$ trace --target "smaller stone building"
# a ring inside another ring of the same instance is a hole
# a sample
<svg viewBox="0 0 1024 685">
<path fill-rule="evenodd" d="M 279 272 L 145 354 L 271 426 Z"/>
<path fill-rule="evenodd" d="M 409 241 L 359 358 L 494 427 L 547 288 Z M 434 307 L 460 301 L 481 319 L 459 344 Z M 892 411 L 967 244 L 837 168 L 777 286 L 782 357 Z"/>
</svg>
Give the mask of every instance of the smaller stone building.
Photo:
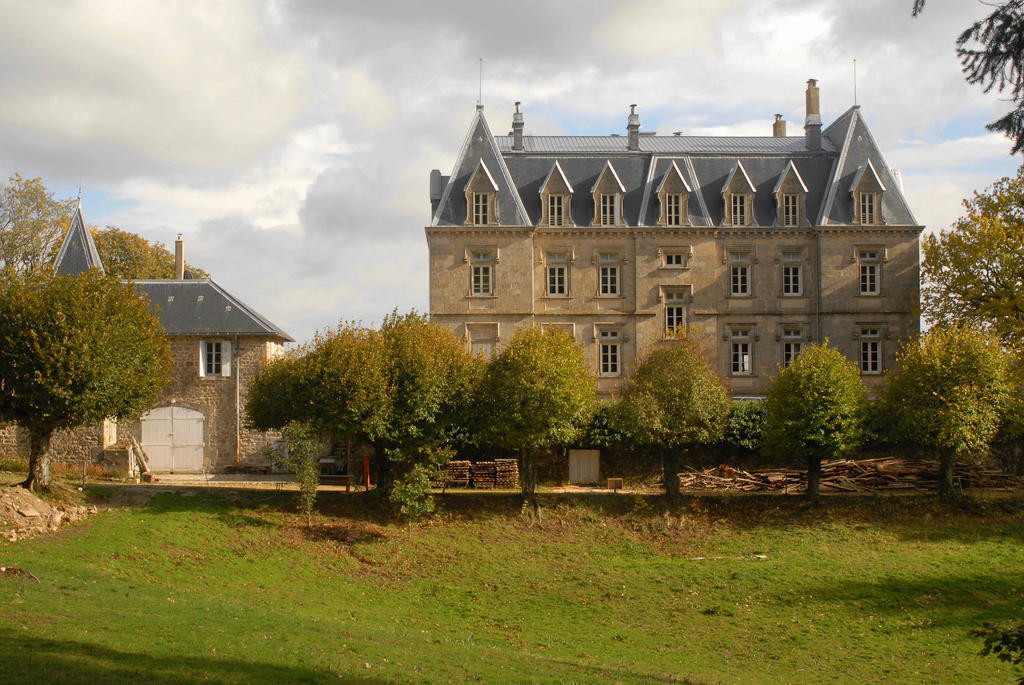
<svg viewBox="0 0 1024 685">
<path fill-rule="evenodd" d="M 176 279 L 133 281 L 141 294 L 147 298 L 170 338 L 173 363 L 170 381 L 160 401 L 138 421 L 65 431 L 56 435 L 51 446 L 54 459 L 86 463 L 96 461 L 107 448 L 134 437 L 141 444 L 153 472 L 218 472 L 236 468 L 270 468 L 269 450 L 276 436 L 245 429 L 244 408 L 250 381 L 263 363 L 281 353 L 285 342 L 293 342 L 293 338 L 211 280 L 184 278 L 184 245 L 180 237 L 176 242 Z M 72 274 L 103 267 L 79 208 L 75 214 L 54 266 L 59 273 Z M 0 427 L 0 452 L 28 453 L 27 437 L 12 426 Z"/>
</svg>

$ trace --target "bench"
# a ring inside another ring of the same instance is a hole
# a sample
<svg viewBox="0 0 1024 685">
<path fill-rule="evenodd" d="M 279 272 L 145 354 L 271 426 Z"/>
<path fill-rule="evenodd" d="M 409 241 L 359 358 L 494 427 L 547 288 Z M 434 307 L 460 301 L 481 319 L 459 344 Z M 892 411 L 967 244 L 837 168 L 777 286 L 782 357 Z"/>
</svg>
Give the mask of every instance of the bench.
<svg viewBox="0 0 1024 685">
<path fill-rule="evenodd" d="M 332 474 L 328 475 L 320 475 L 320 485 L 344 485 L 346 489 L 346 492 L 350 492 L 353 480 L 351 475 L 341 475 Z"/>
</svg>

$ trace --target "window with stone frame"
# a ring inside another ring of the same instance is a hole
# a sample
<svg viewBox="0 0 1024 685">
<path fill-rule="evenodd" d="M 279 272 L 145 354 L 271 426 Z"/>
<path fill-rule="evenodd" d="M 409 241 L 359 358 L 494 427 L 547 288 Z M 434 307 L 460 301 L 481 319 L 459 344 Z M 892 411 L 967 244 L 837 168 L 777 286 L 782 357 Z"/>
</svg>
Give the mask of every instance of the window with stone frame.
<svg viewBox="0 0 1024 685">
<path fill-rule="evenodd" d="M 600 198 L 600 225 L 605 226 L 611 226 L 618 225 L 619 221 L 619 206 L 620 202 L 618 194 L 601 193 Z"/>
<path fill-rule="evenodd" d="M 782 195 L 783 201 L 783 226 L 789 227 L 798 226 L 800 222 L 800 213 L 799 209 L 800 203 L 800 195 L 788 193 Z"/>
<path fill-rule="evenodd" d="M 740 193 L 732 193 L 730 196 L 731 210 L 731 225 L 736 226 L 743 226 L 747 225 L 747 195 Z"/>
<path fill-rule="evenodd" d="M 473 200 L 473 223 L 476 225 L 486 225 L 490 223 L 490 193 L 475 192 L 472 194 Z"/>
<path fill-rule="evenodd" d="M 753 338 L 750 328 L 735 327 L 730 329 L 730 374 L 739 376 L 752 374 L 752 366 Z"/>
<path fill-rule="evenodd" d="M 662 267 L 668 269 L 684 269 L 688 267 L 690 253 L 688 248 L 666 248 L 661 251 L 662 261 Z"/>
<path fill-rule="evenodd" d="M 548 226 L 560 227 L 565 225 L 565 196 L 560 194 L 550 194 L 547 197 L 548 215 Z"/>
<path fill-rule="evenodd" d="M 599 342 L 599 372 L 602 377 L 615 377 L 621 375 L 621 351 L 620 334 L 617 329 L 601 329 L 598 334 Z"/>
<path fill-rule="evenodd" d="M 882 332 L 880 327 L 862 327 L 860 331 L 860 367 L 862 374 L 869 375 L 882 373 Z"/>
<path fill-rule="evenodd" d="M 728 255 L 730 286 L 730 295 L 734 297 L 746 297 L 751 295 L 751 256 L 749 251 L 739 250 L 729 250 Z"/>
<path fill-rule="evenodd" d="M 200 357 L 199 370 L 200 377 L 215 378 L 231 376 L 232 352 L 231 342 L 224 340 L 201 340 L 199 344 L 199 353 Z"/>
<path fill-rule="evenodd" d="M 687 289 L 676 287 L 668 287 L 663 289 L 662 297 L 664 305 L 664 322 L 666 335 L 671 336 L 685 331 L 687 326 L 686 316 L 688 297 Z"/>
<path fill-rule="evenodd" d="M 655 191 L 660 207 L 657 225 L 673 227 L 690 225 L 687 206 L 691 187 L 684 177 L 676 161 L 672 161 L 668 166 L 663 177 Z"/>
<path fill-rule="evenodd" d="M 489 360 L 494 357 L 498 340 L 498 323 L 467 323 L 466 326 L 470 344 L 470 349 L 471 353 Z"/>
<path fill-rule="evenodd" d="M 666 207 L 665 225 L 670 226 L 679 226 L 683 225 L 683 201 L 684 195 L 680 193 L 668 193 L 665 195 Z"/>
<path fill-rule="evenodd" d="M 566 254 L 562 252 L 549 252 L 546 256 L 546 273 L 547 295 L 550 297 L 564 297 L 568 295 L 568 260 Z"/>
<path fill-rule="evenodd" d="M 859 195 L 859 211 L 860 223 L 866 225 L 872 225 L 876 224 L 876 220 L 877 194 L 873 192 L 862 192 L 857 194 Z"/>
<path fill-rule="evenodd" d="M 494 265 L 494 253 L 486 250 L 473 250 L 471 254 L 471 273 L 470 294 L 474 296 L 493 296 Z"/>
<path fill-rule="evenodd" d="M 606 161 L 603 169 L 591 189 L 594 206 L 594 215 L 591 225 L 604 226 L 619 226 L 624 224 L 622 203 L 625 189 L 618 175 L 610 161 Z"/>
<path fill-rule="evenodd" d="M 620 257 L 618 253 L 608 252 L 601 252 L 598 259 L 599 265 L 598 273 L 599 277 L 599 295 L 612 297 L 616 296 L 620 296 Z"/>
<path fill-rule="evenodd" d="M 879 248 L 858 249 L 859 277 L 859 295 L 880 295 L 880 279 L 881 251 Z"/>
<path fill-rule="evenodd" d="M 466 224 L 480 226 L 497 224 L 498 220 L 496 203 L 498 187 L 486 164 L 481 159 L 465 188 L 466 206 Z"/>
<path fill-rule="evenodd" d="M 784 251 L 781 257 L 782 267 L 782 295 L 791 297 L 796 296 L 801 296 L 803 292 L 802 252 L 798 251 Z"/>
<path fill-rule="evenodd" d="M 754 198 L 756 190 L 741 161 L 737 160 L 735 165 L 728 175 L 722 188 L 724 208 L 722 225 L 729 226 L 751 226 L 756 224 L 754 214 Z"/>
<path fill-rule="evenodd" d="M 852 220 L 854 224 L 869 225 L 878 225 L 884 223 L 881 214 L 882 197 L 886 190 L 884 183 L 873 162 L 869 160 L 857 170 L 850 187 L 852 207 Z"/>
<path fill-rule="evenodd" d="M 803 328 L 795 326 L 788 326 L 783 328 L 782 334 L 783 358 L 783 366 L 788 367 L 802 350 L 803 346 Z"/>
</svg>

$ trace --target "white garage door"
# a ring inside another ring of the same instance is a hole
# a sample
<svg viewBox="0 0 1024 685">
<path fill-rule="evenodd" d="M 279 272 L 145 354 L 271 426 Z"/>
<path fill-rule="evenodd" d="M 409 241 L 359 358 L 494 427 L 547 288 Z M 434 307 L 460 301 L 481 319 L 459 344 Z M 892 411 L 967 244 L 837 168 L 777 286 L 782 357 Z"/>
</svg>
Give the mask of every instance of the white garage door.
<svg viewBox="0 0 1024 685">
<path fill-rule="evenodd" d="M 599 480 L 599 450 L 569 450 L 569 484 L 597 484 Z"/>
<path fill-rule="evenodd" d="M 150 470 L 165 472 L 203 472 L 204 418 L 200 412 L 182 407 L 163 407 L 152 410 L 142 417 L 142 447 L 149 462 Z"/>
</svg>

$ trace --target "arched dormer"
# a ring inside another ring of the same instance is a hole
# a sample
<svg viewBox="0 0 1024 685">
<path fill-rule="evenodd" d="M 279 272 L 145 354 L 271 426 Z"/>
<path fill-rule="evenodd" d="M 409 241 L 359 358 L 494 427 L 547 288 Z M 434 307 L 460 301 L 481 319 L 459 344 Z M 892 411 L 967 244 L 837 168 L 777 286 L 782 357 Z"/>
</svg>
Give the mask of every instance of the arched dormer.
<svg viewBox="0 0 1024 685">
<path fill-rule="evenodd" d="M 574 225 L 572 218 L 572 196 L 574 191 L 565 174 L 559 162 L 556 160 L 541 186 L 540 190 L 541 212 L 540 225 L 557 227 Z"/>
<path fill-rule="evenodd" d="M 498 187 L 492 175 L 486 165 L 481 159 L 465 188 L 466 202 L 466 225 L 498 225 L 497 201 Z"/>
<path fill-rule="evenodd" d="M 723 216 L 723 225 L 732 226 L 751 226 L 756 225 L 754 218 L 754 200 L 755 188 L 741 162 L 737 160 L 736 164 L 730 172 L 722 189 L 724 207 Z"/>
<path fill-rule="evenodd" d="M 664 226 L 690 226 L 688 208 L 689 195 L 692 191 L 691 187 L 679 169 L 675 161 L 672 161 L 662 179 L 656 191 L 660 206 L 660 210 L 657 225 Z"/>
<path fill-rule="evenodd" d="M 865 164 L 858 168 L 850 188 L 852 204 L 852 223 L 864 225 L 873 225 L 882 224 L 881 207 L 883 194 L 886 189 L 872 162 L 868 160 Z"/>
<path fill-rule="evenodd" d="M 594 217 L 592 225 L 601 226 L 621 226 L 625 225 L 623 214 L 623 201 L 625 193 L 625 188 L 610 161 L 607 161 L 592 189 L 592 193 L 594 204 Z"/>
<path fill-rule="evenodd" d="M 794 163 L 791 159 L 779 176 L 773 191 L 777 210 L 776 225 L 786 227 L 807 226 L 806 198 L 809 191 Z"/>
</svg>

